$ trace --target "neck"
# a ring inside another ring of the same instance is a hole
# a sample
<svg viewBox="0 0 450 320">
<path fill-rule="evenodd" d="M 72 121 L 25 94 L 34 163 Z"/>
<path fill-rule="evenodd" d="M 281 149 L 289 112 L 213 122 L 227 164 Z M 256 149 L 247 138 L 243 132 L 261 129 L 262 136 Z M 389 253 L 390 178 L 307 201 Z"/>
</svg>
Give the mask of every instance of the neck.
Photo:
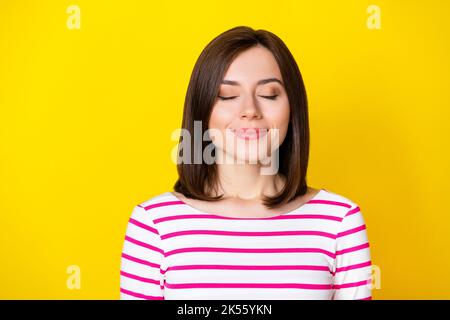
<svg viewBox="0 0 450 320">
<path fill-rule="evenodd" d="M 261 175 L 261 166 L 258 164 L 217 164 L 218 176 L 218 193 L 223 194 L 223 198 L 230 198 L 246 200 L 255 200 L 260 201 L 265 196 L 272 196 L 280 191 L 285 182 L 284 176 L 280 174 L 270 175 Z"/>
</svg>

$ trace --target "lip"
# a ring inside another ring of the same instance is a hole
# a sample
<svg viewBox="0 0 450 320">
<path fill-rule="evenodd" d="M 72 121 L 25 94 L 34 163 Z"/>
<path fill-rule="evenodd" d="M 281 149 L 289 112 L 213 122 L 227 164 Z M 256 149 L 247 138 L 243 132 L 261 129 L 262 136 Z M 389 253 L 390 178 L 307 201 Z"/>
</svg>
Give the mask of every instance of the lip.
<svg viewBox="0 0 450 320">
<path fill-rule="evenodd" d="M 265 128 L 242 128 L 234 129 L 234 128 L 230 130 L 238 137 L 238 138 L 248 140 L 255 140 L 260 138 L 266 135 L 269 129 Z"/>
</svg>

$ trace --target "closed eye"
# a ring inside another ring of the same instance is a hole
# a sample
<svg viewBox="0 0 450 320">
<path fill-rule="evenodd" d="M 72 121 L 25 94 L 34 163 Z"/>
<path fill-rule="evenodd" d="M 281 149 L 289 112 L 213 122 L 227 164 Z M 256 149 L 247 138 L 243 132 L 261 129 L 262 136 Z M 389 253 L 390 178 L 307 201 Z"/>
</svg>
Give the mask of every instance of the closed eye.
<svg viewBox="0 0 450 320">
<path fill-rule="evenodd" d="M 272 96 L 261 96 L 261 97 L 273 100 L 277 98 L 276 97 L 279 95 L 274 95 Z"/>
<path fill-rule="evenodd" d="M 277 99 L 275 98 L 279 95 L 273 95 L 271 96 L 261 96 L 261 97 L 272 100 Z M 230 100 L 235 98 L 236 96 L 225 97 L 219 96 L 217 97 L 220 98 L 222 100 Z"/>
<path fill-rule="evenodd" d="M 218 96 L 218 98 L 220 98 L 222 100 L 230 100 L 234 98 L 235 98 L 235 96 L 227 97 Z"/>
</svg>

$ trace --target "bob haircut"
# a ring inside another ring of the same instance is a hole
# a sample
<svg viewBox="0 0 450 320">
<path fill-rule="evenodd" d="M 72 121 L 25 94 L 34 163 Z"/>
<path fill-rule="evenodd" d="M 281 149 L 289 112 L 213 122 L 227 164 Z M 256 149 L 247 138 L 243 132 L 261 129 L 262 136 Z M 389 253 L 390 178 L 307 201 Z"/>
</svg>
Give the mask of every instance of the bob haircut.
<svg viewBox="0 0 450 320">
<path fill-rule="evenodd" d="M 229 66 L 238 54 L 256 45 L 261 45 L 271 51 L 279 66 L 290 106 L 290 119 L 285 139 L 279 147 L 279 163 L 278 172 L 286 176 L 286 182 L 282 190 L 274 197 L 264 197 L 263 203 L 268 209 L 276 208 L 295 199 L 297 196 L 306 194 L 307 190 L 306 178 L 309 153 L 309 126 L 307 97 L 302 77 L 296 61 L 283 41 L 277 35 L 265 30 L 255 30 L 246 26 L 238 26 L 224 32 L 213 39 L 202 51 L 193 69 L 185 98 L 182 125 L 182 131 L 187 131 L 194 138 L 194 121 L 201 121 L 201 124 L 209 123 L 212 108 L 219 93 L 220 85 Z M 174 190 L 189 198 L 210 201 L 216 201 L 222 199 L 223 195 L 214 196 L 206 191 L 213 187 L 217 192 L 218 176 L 216 163 L 208 164 L 203 161 L 196 163 L 191 158 L 189 163 L 177 162 L 178 179 L 174 185 Z M 202 139 L 201 156 L 208 143 Z M 195 150 L 193 139 L 191 139 L 191 150 Z M 202 138 L 207 129 L 202 127 Z"/>
</svg>

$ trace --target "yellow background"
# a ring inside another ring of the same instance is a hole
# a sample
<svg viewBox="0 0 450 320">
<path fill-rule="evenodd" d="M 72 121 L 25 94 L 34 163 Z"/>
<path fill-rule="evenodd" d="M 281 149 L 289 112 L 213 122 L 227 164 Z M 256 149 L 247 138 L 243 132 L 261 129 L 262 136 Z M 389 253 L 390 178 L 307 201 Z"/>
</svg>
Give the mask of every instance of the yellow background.
<svg viewBox="0 0 450 320">
<path fill-rule="evenodd" d="M 311 154 L 308 181 L 311 186 L 336 192 L 358 203 L 366 220 L 373 261 L 381 270 L 381 289 L 374 289 L 373 299 L 450 299 L 450 266 L 449 153 L 450 87 L 449 64 L 449 1 L 441 1 L 220 1 L 11 1 L 0 1 L 0 299 L 117 299 L 119 295 L 119 267 L 125 227 L 133 206 L 163 192 L 170 191 L 176 178 L 175 164 L 171 162 L 170 153 L 177 142 L 171 140 L 171 132 L 180 127 L 184 98 L 192 68 L 201 51 L 211 39 L 229 28 L 242 25 L 273 31 L 286 43 L 298 62 L 308 92 L 311 127 Z M 381 30 L 367 28 L 367 6 L 377 4 L 381 10 Z M 81 271 L 81 289 L 69 290 L 66 285 L 69 265 L 78 265 Z M 81 28 L 73 31 L 67 27 L 68 5 L 78 5 L 81 11 Z"/>
</svg>

